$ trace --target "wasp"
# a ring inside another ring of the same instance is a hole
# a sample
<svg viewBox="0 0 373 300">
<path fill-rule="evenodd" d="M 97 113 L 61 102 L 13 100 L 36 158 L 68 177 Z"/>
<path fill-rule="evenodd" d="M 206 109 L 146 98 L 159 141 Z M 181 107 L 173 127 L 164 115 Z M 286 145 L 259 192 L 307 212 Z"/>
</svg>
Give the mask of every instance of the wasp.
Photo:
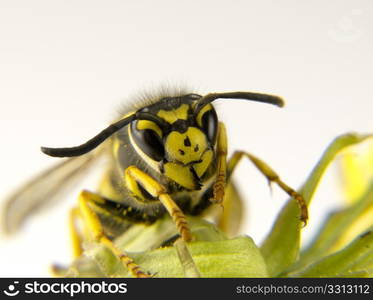
<svg viewBox="0 0 373 300">
<path fill-rule="evenodd" d="M 42 152 L 52 157 L 69 157 L 58 165 L 46 171 L 34 179 L 9 198 L 5 210 L 5 227 L 9 232 L 18 227 L 31 212 L 47 198 L 57 193 L 78 174 L 82 173 L 101 155 L 105 155 L 110 162 L 103 175 L 99 186 L 95 192 L 84 190 L 79 193 L 77 206 L 72 209 L 70 215 L 71 236 L 74 255 L 78 258 L 82 253 L 82 234 L 77 227 L 78 218 L 84 224 L 85 230 L 93 240 L 106 246 L 135 277 L 150 277 L 148 273 L 140 268 L 122 249 L 118 249 L 113 241 L 132 226 L 139 223 L 151 224 L 166 214 L 172 219 L 182 240 L 188 242 L 194 239 L 185 215 L 200 216 L 211 206 L 215 204 L 223 206 L 225 201 L 231 201 L 226 193 L 227 187 L 232 184 L 232 174 L 243 157 L 248 158 L 269 181 L 275 183 L 288 194 L 296 200 L 300 209 L 300 219 L 306 224 L 308 217 L 307 207 L 301 195 L 282 181 L 276 172 L 259 158 L 245 151 L 236 151 L 227 159 L 228 146 L 226 129 L 224 123 L 220 122 L 212 102 L 221 99 L 239 99 L 266 103 L 281 107 L 285 104 L 282 98 L 274 95 L 251 92 L 231 92 L 211 93 L 204 95 L 179 91 L 150 96 L 135 108 L 127 108 L 116 121 L 86 142 L 76 147 L 60 148 L 41 147 Z"/>
</svg>

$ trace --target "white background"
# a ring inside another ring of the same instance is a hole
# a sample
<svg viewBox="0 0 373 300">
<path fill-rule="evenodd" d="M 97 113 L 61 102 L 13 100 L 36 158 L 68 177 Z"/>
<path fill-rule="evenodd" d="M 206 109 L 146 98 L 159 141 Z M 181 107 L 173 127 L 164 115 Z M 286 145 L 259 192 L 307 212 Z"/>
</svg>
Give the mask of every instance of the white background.
<svg viewBox="0 0 373 300">
<path fill-rule="evenodd" d="M 347 131 L 368 132 L 373 130 L 372 74 L 373 32 L 373 1 L 246 1 L 149 1 L 94 1 L 0 0 L 0 98 L 1 162 L 0 193 L 1 201 L 23 181 L 57 160 L 44 155 L 39 151 L 40 146 L 72 146 L 82 143 L 102 129 L 111 121 L 117 107 L 137 91 L 155 88 L 161 84 L 190 86 L 197 92 L 249 90 L 278 94 L 287 99 L 287 106 L 282 109 L 263 104 L 234 101 L 219 101 L 219 117 L 226 122 L 230 141 L 230 150 L 241 149 L 249 151 L 261 157 L 277 170 L 290 186 L 299 187 L 326 147 L 334 137 Z M 74 203 L 74 194 L 71 200 L 29 222 L 23 233 L 13 238 L 0 240 L 0 276 L 48 276 L 48 265 L 52 262 L 69 263 L 70 257 L 67 230 L 67 208 Z M 247 202 L 247 216 L 243 232 L 252 236 L 257 243 L 261 242 L 288 196 L 275 187 L 271 198 L 265 179 L 247 162 L 243 162 L 236 175 Z M 310 223 L 304 231 L 306 240 L 315 232 L 326 212 L 343 200 L 338 191 L 338 175 L 332 167 L 318 191 L 311 208 Z"/>
</svg>

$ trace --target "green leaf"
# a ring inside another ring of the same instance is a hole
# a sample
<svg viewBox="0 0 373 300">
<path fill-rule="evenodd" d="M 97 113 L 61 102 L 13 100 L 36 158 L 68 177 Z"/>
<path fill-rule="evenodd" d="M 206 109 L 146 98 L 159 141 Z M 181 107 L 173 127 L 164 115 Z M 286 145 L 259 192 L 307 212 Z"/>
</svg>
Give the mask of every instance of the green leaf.
<svg viewBox="0 0 373 300">
<path fill-rule="evenodd" d="M 261 251 L 268 267 L 268 272 L 270 276 L 278 276 L 298 259 L 300 246 L 301 232 L 302 225 L 299 219 L 299 209 L 296 203 L 293 199 L 289 199 L 286 205 L 281 211 L 274 224 L 270 233 L 261 247 Z M 303 186 L 298 193 L 302 194 L 308 206 L 323 174 L 330 163 L 339 151 L 349 146 L 359 143 L 372 136 L 370 135 L 346 134 L 337 138 L 331 143 L 322 156 L 320 160 L 311 173 Z"/>
<path fill-rule="evenodd" d="M 117 238 L 115 242 L 117 246 L 124 249 L 128 252 L 142 252 L 155 249 L 161 247 L 164 242 L 178 235 L 177 229 L 171 218 L 168 216 L 165 217 L 152 224 L 151 226 L 144 224 L 137 224 L 131 227 L 123 234 Z M 227 239 L 226 235 L 215 227 L 216 226 L 198 217 L 191 217 L 187 216 L 188 222 L 191 227 L 196 240 L 215 241 Z"/>
<path fill-rule="evenodd" d="M 347 233 L 351 230 L 357 220 L 369 210 L 373 209 L 373 182 L 370 187 L 360 200 L 357 201 L 352 205 L 336 212 L 331 213 L 325 222 L 321 227 L 319 234 L 315 238 L 310 247 L 301 253 L 300 259 L 291 269 L 292 271 L 303 268 L 313 261 L 318 260 L 322 257 L 330 254 L 338 250 L 345 245 L 347 237 Z M 369 222 L 368 227 L 373 224 L 373 220 L 370 219 L 366 221 Z"/>
<path fill-rule="evenodd" d="M 312 264 L 305 269 L 291 274 L 291 276 L 298 277 L 373 277 L 373 226 L 366 232 L 357 238 L 344 249 L 328 256 Z"/>
<path fill-rule="evenodd" d="M 268 275 L 263 257 L 251 238 L 245 236 L 232 239 L 228 239 L 213 225 L 199 218 L 187 217 L 196 241 L 186 244 L 202 277 L 267 277 Z M 85 255 L 76 261 L 70 268 L 66 276 L 79 277 L 100 277 L 104 276 L 127 277 L 131 276 L 119 260 L 103 245 L 92 243 L 86 246 Z M 140 252 L 126 252 L 141 268 L 157 277 L 185 277 L 195 270 L 184 268 L 179 258 L 175 247 L 171 246 Z M 142 226 L 132 230 L 137 232 L 137 236 L 126 233 L 116 241 L 116 245 L 128 250 L 127 245 L 141 244 L 143 248 L 159 247 L 160 240 L 154 237 L 150 242 L 146 239 L 157 233 L 161 229 L 168 229 L 172 237 L 175 225 L 169 217 L 158 221 L 150 226 Z"/>
</svg>

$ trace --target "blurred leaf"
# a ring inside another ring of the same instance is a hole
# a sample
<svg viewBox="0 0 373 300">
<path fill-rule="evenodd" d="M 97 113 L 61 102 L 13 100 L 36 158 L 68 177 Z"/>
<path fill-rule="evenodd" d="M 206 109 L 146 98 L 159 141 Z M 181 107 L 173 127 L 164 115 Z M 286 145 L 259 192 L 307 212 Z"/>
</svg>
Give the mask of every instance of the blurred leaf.
<svg viewBox="0 0 373 300">
<path fill-rule="evenodd" d="M 320 233 L 317 235 L 309 248 L 302 252 L 300 259 L 292 269 L 292 270 L 302 268 L 311 262 L 319 259 L 324 256 L 328 255 L 340 249 L 348 243 L 355 237 L 363 231 L 373 225 L 373 182 L 371 187 L 362 198 L 353 205 L 339 211 L 331 213 L 325 222 L 321 227 Z"/>
<path fill-rule="evenodd" d="M 269 235 L 266 239 L 261 247 L 261 251 L 268 267 L 268 272 L 270 276 L 278 276 L 298 259 L 299 255 L 301 232 L 302 225 L 299 219 L 299 209 L 296 203 L 293 199 L 289 199 L 287 203 L 280 213 Z M 323 174 L 330 163 L 335 157 L 338 152 L 347 147 L 361 142 L 372 136 L 370 135 L 346 134 L 336 138 L 328 147 L 304 184 L 298 193 L 302 194 L 308 206 Z"/>
<path fill-rule="evenodd" d="M 362 144 L 355 147 L 346 149 L 341 156 L 340 161 L 342 184 L 342 190 L 346 197 L 346 201 L 349 203 L 352 203 L 360 199 L 369 187 L 369 183 L 373 181 L 373 141 L 366 142 Z"/>
<path fill-rule="evenodd" d="M 344 249 L 326 257 L 312 264 L 305 269 L 299 272 L 295 272 L 289 275 L 295 277 L 373 277 L 373 226 L 369 230 L 362 235 L 358 237 Z"/>
<path fill-rule="evenodd" d="M 245 202 L 239 192 L 233 180 L 226 187 L 224 201 L 224 209 L 218 205 L 211 206 L 211 208 L 218 211 L 220 216 L 216 219 L 218 227 L 229 237 L 235 237 L 239 231 L 242 222 L 245 216 Z M 207 212 L 209 217 L 212 213 Z"/>
</svg>

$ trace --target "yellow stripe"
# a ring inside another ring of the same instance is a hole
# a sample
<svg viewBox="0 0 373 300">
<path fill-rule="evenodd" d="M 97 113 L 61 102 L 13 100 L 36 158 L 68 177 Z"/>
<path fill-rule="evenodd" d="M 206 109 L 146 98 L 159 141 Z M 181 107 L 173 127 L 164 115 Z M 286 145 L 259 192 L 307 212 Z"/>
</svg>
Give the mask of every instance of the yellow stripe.
<svg viewBox="0 0 373 300">
<path fill-rule="evenodd" d="M 175 122 L 179 119 L 183 120 L 187 120 L 189 107 L 187 104 L 183 104 L 177 109 L 171 111 L 161 110 L 157 113 L 157 116 L 161 118 L 167 122 L 171 124 Z"/>
<path fill-rule="evenodd" d="M 208 104 L 209 105 L 205 105 L 200 111 L 197 116 L 197 123 L 201 128 L 202 126 L 202 118 L 204 114 L 208 111 L 212 109 L 212 105 Z"/>
<path fill-rule="evenodd" d="M 162 137 L 162 132 L 158 125 L 151 121 L 147 120 L 139 120 L 137 123 L 137 128 L 138 130 L 142 130 L 149 129 L 154 131 L 160 136 L 158 137 Z"/>
</svg>

